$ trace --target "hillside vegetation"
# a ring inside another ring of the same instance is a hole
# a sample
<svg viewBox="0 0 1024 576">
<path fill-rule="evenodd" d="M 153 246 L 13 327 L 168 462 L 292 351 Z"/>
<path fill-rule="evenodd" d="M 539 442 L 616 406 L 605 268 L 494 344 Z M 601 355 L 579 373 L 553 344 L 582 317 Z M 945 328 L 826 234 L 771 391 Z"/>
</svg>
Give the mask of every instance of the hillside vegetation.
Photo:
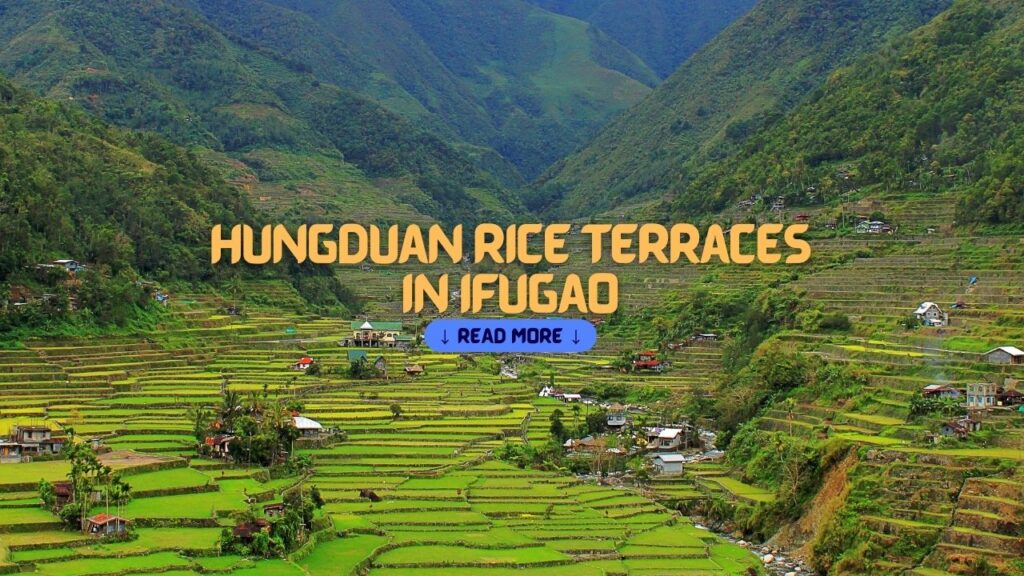
<svg viewBox="0 0 1024 576">
<path fill-rule="evenodd" d="M 749 197 L 766 190 L 784 194 L 790 202 L 819 202 L 853 188 L 869 191 L 904 190 L 929 194 L 957 190 L 960 222 L 1009 223 L 1020 225 L 1024 217 L 1024 168 L 1018 160 L 1024 155 L 1024 126 L 1019 119 L 1024 107 L 1024 12 L 1019 3 L 994 0 L 963 0 L 923 28 L 853 66 L 835 72 L 809 103 L 746 142 L 741 151 L 727 159 L 696 168 L 692 182 L 682 185 L 673 210 L 678 215 L 724 208 L 734 199 Z"/>
<path fill-rule="evenodd" d="M 859 0 L 843 2 L 763 0 L 684 64 L 640 104 L 610 124 L 588 146 L 552 167 L 530 192 L 529 207 L 551 214 L 574 217 L 604 211 L 640 196 L 659 196 L 676 192 L 689 175 L 706 161 L 726 156 L 758 129 L 801 103 L 834 69 L 925 23 L 950 4 L 947 0 L 918 0 L 896 3 L 873 0 Z"/>
</svg>

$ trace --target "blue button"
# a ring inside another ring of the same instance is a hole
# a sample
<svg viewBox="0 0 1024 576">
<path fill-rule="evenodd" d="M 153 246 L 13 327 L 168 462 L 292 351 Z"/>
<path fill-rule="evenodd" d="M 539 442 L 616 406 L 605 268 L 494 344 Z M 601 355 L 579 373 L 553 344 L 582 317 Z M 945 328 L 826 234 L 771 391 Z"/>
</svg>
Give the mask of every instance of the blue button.
<svg viewBox="0 0 1024 576">
<path fill-rule="evenodd" d="M 477 352 L 486 353 L 562 353 L 585 352 L 594 346 L 597 336 L 595 327 L 587 320 L 550 318 L 537 320 L 531 319 L 447 319 L 435 320 L 427 326 L 424 337 L 427 344 L 433 351 L 461 353 Z"/>
</svg>

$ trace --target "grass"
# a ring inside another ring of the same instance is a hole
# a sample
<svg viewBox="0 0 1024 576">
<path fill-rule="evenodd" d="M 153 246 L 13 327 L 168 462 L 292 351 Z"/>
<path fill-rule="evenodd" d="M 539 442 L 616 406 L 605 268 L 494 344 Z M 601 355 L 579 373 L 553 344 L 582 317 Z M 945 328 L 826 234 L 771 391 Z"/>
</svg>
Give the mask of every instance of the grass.
<svg viewBox="0 0 1024 576">
<path fill-rule="evenodd" d="M 298 563 L 301 568 L 311 576 L 329 576 L 351 573 L 358 564 L 369 557 L 376 549 L 388 542 L 388 538 L 374 535 L 355 535 L 332 540 L 317 546 L 314 551 Z"/>
</svg>

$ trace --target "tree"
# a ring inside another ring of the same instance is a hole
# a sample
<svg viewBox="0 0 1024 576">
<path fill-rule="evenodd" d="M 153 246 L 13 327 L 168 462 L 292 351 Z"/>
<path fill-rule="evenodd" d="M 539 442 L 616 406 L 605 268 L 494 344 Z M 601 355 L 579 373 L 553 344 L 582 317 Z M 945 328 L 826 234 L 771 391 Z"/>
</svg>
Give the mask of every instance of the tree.
<svg viewBox="0 0 1024 576">
<path fill-rule="evenodd" d="M 403 413 L 402 408 L 398 403 L 394 403 L 390 405 L 390 410 L 394 419 L 398 419 Z"/>
<path fill-rule="evenodd" d="M 45 479 L 41 479 L 38 486 L 39 496 L 45 508 L 51 510 L 55 509 L 56 499 L 53 485 Z"/>
<path fill-rule="evenodd" d="M 209 411 L 202 407 L 193 407 L 188 410 L 187 415 L 193 426 L 193 435 L 198 445 L 201 444 L 204 440 L 209 430 L 209 427 L 212 419 L 212 415 Z"/>
</svg>

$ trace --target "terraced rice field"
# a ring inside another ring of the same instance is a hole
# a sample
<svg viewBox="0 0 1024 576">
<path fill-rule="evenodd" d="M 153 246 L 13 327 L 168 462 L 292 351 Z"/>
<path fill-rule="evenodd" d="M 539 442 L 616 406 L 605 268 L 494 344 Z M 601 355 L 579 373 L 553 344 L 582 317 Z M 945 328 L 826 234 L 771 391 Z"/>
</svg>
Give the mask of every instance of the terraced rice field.
<svg viewBox="0 0 1024 576">
<path fill-rule="evenodd" d="M 348 350 L 336 344 L 348 331 L 348 319 L 323 319 L 283 311 L 297 298 L 285 285 L 269 284 L 251 287 L 276 300 L 273 305 L 251 307 L 243 318 L 224 315 L 225 300 L 206 294 L 178 295 L 172 305 L 173 321 L 154 338 L 107 338 L 88 341 L 37 341 L 20 350 L 0 352 L 1 422 L 48 423 L 71 427 L 79 440 L 97 440 L 110 450 L 101 459 L 123 472 L 135 495 L 122 512 L 135 525 L 137 539 L 109 544 L 63 529 L 54 514 L 40 508 L 34 489 L 40 479 L 64 480 L 69 466 L 60 460 L 4 465 L 0 470 L 0 567 L 46 574 L 94 575 L 138 573 L 264 575 L 348 574 L 360 571 L 375 575 L 494 574 L 561 574 L 570 565 L 577 574 L 740 574 L 758 561 L 750 553 L 690 524 L 687 518 L 631 490 L 589 484 L 555 473 L 522 470 L 494 460 L 491 454 L 507 440 L 546 440 L 547 428 L 535 424 L 554 408 L 553 401 L 536 398 L 535 382 L 553 372 L 567 382 L 593 376 L 608 378 L 593 367 L 611 361 L 612 354 L 540 359 L 530 368 L 537 378 L 501 380 L 494 361 L 482 357 L 475 366 L 450 355 L 382 351 L 390 369 L 388 379 L 357 381 L 341 376 L 308 377 L 288 368 L 299 355 L 312 355 L 323 367 L 348 366 Z M 195 457 L 195 442 L 186 412 L 191 406 L 217 406 L 223 389 L 265 395 L 268 400 L 302 400 L 305 416 L 345 432 L 343 440 L 297 447 L 315 461 L 315 473 L 304 483 L 317 485 L 326 503 L 321 513 L 332 528 L 318 535 L 318 543 L 285 560 L 255 561 L 217 553 L 216 544 L 221 529 L 235 525 L 231 515 L 248 507 L 247 501 L 272 502 L 302 478 L 266 479 L 258 469 Z M 696 385 L 681 374 L 651 376 L 658 385 L 681 387 Z M 425 376 L 405 377 L 402 367 L 410 361 L 426 367 Z M 360 490 L 372 490 L 381 500 L 374 502 L 360 496 Z M 394 419 L 390 405 L 400 404 L 403 417 Z"/>
</svg>

